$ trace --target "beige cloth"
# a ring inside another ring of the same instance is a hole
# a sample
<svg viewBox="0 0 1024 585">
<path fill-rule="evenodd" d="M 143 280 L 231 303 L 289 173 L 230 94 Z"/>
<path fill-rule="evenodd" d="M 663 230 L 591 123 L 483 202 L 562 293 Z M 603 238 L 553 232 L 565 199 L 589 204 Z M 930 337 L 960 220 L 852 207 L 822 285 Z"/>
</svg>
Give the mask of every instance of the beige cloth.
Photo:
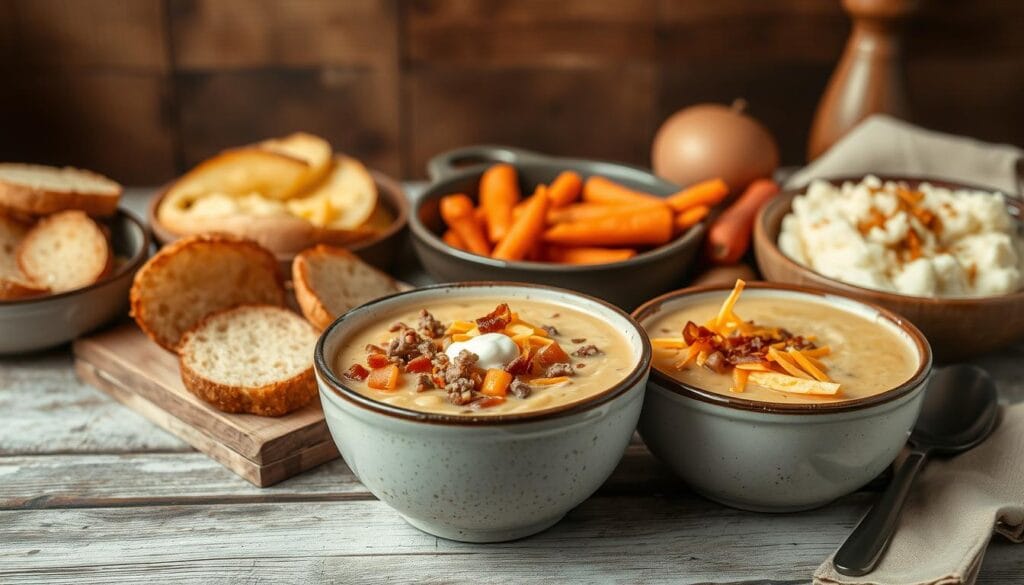
<svg viewBox="0 0 1024 585">
<path fill-rule="evenodd" d="M 951 180 L 996 189 L 1008 194 L 1019 194 L 1024 183 L 1024 151 L 1014 146 L 991 144 L 968 138 L 950 135 L 924 129 L 885 115 L 873 115 L 852 130 L 815 161 L 793 175 L 786 182 L 786 188 L 800 188 L 815 178 L 847 176 L 860 176 L 866 174 L 917 176 Z"/>
<path fill-rule="evenodd" d="M 815 571 L 814 584 L 939 585 L 969 584 L 974 582 L 994 530 L 1015 542 L 1024 542 L 1024 403 L 1004 409 L 1002 423 L 987 441 L 973 450 L 948 460 L 937 459 L 928 462 L 914 484 L 889 547 L 875 571 L 862 577 L 848 577 L 835 572 L 831 557 Z"/>
</svg>

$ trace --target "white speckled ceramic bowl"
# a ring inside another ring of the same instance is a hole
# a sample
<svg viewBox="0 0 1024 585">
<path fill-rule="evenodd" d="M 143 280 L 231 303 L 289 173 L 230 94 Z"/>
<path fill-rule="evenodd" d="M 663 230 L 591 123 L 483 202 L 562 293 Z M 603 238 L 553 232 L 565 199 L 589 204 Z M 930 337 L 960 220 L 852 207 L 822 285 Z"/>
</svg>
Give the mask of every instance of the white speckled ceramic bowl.
<svg viewBox="0 0 1024 585">
<path fill-rule="evenodd" d="M 928 342 L 915 326 L 885 309 L 841 296 L 795 286 L 749 283 L 743 298 L 775 297 L 824 303 L 869 319 L 896 332 L 913 349 L 918 361 L 914 374 L 904 383 L 883 393 L 852 401 L 816 404 L 786 404 L 746 400 L 737 395 L 723 395 L 684 384 L 653 368 L 638 430 L 650 450 L 698 493 L 718 502 L 741 509 L 768 512 L 791 512 L 819 507 L 860 488 L 884 470 L 892 462 L 905 443 L 919 412 L 932 359 Z M 685 289 L 660 296 L 637 309 L 633 315 L 642 325 L 652 323 L 659 315 L 713 298 L 724 299 L 733 285 Z"/>
<path fill-rule="evenodd" d="M 603 301 L 566 290 L 535 285 L 490 282 L 443 285 L 399 293 L 361 306 L 346 314 L 325 330 L 315 350 L 315 366 L 324 413 L 333 438 L 351 469 L 373 494 L 399 512 L 410 524 L 433 535 L 468 542 L 498 542 L 525 537 L 548 528 L 597 490 L 618 464 L 634 430 L 641 410 L 652 352 L 646 334 L 629 315 Z M 533 412 L 475 417 L 419 412 L 376 401 L 348 388 L 334 366 L 335 358 L 353 334 L 380 321 L 381 316 L 401 307 L 416 307 L 443 299 L 470 298 L 483 296 L 534 300 L 583 311 L 602 319 L 625 335 L 636 365 L 622 380 L 611 381 L 608 389 L 584 401 Z"/>
</svg>

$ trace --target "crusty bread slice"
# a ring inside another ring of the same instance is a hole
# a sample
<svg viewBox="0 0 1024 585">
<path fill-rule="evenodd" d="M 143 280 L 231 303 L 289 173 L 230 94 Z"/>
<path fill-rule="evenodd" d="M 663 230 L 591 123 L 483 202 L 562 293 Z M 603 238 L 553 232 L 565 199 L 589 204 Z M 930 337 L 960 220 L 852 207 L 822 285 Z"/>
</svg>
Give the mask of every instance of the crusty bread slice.
<svg viewBox="0 0 1024 585">
<path fill-rule="evenodd" d="M 108 273 L 112 266 L 113 258 L 106 234 L 100 226 L 81 210 L 70 210 L 53 214 L 39 221 L 24 237 L 17 249 L 17 260 L 20 269 L 31 281 L 42 285 L 57 293 L 81 288 L 95 282 Z"/>
<path fill-rule="evenodd" d="M 348 250 L 324 245 L 320 245 L 302 252 L 295 257 L 292 264 L 292 274 L 296 297 L 304 315 L 317 328 L 322 330 L 344 313 L 363 303 L 400 291 L 400 284 L 389 276 L 365 263 Z"/>
<path fill-rule="evenodd" d="M 194 394 L 222 411 L 234 413 L 248 413 L 267 416 L 279 416 L 303 407 L 316 396 L 316 386 L 313 370 L 313 355 L 318 333 L 299 316 L 283 308 L 267 305 L 245 305 L 210 314 L 183 335 L 179 349 L 180 370 L 184 385 Z"/>
<path fill-rule="evenodd" d="M 288 208 L 293 214 L 304 218 L 317 225 L 335 229 L 351 230 L 362 226 L 372 215 L 378 204 L 378 192 L 373 177 L 364 165 L 357 160 L 340 154 L 335 159 L 330 171 L 323 181 L 310 190 L 288 201 Z"/>
<path fill-rule="evenodd" d="M 260 148 L 285 155 L 305 161 L 309 167 L 309 171 L 298 188 L 302 190 L 319 181 L 327 174 L 331 167 L 333 153 L 331 145 L 324 139 L 314 135 L 302 132 L 297 132 L 285 137 L 265 140 L 256 145 Z"/>
<path fill-rule="evenodd" d="M 227 236 L 188 236 L 169 245 L 149 259 L 136 275 L 130 293 L 132 315 L 142 330 L 161 346 L 174 352 L 183 333 L 210 313 L 244 304 L 284 305 L 285 294 L 276 259 L 270 252 L 251 241 Z"/>
<path fill-rule="evenodd" d="M 33 282 L 21 271 L 17 261 L 17 249 L 32 226 L 0 213 L 0 300 L 12 300 L 45 294 L 48 290 L 43 286 Z"/>
<path fill-rule="evenodd" d="M 292 196 L 304 185 L 311 171 L 309 163 L 304 160 L 278 152 L 256 147 L 245 147 L 225 151 L 203 162 L 181 177 L 170 186 L 158 212 L 163 223 L 172 222 L 179 214 L 187 218 L 190 209 L 197 201 L 214 194 L 238 197 L 257 194 L 272 200 L 283 200 Z"/>
<path fill-rule="evenodd" d="M 35 215 L 44 215 L 71 209 L 77 209 L 94 216 L 109 216 L 115 213 L 123 190 L 120 184 L 96 173 L 70 167 L 61 168 L 42 165 L 11 163 L 0 163 L 0 206 Z"/>
</svg>

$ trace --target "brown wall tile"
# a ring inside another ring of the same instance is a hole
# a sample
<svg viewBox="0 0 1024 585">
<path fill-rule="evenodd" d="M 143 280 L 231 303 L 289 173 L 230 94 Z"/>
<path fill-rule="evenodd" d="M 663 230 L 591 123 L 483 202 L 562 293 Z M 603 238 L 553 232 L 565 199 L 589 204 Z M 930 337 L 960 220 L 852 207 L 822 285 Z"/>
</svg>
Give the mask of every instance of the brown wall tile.
<svg viewBox="0 0 1024 585">
<path fill-rule="evenodd" d="M 422 177 L 427 159 L 445 150 L 476 143 L 494 143 L 518 146 L 556 155 L 566 155 L 645 163 L 654 121 L 655 72 L 652 66 L 634 65 L 621 67 L 596 69 L 446 69 L 415 71 L 407 78 L 408 127 L 407 131 L 410 166 L 406 174 Z"/>
<path fill-rule="evenodd" d="M 180 107 L 181 138 L 186 166 L 190 166 L 223 149 L 299 130 L 320 134 L 332 142 L 335 149 L 359 158 L 371 166 L 392 174 L 399 174 L 397 103 L 392 78 L 364 69 L 261 69 L 257 70 L 179 74 L 177 78 Z"/>
<path fill-rule="evenodd" d="M 139 185 L 157 184 L 170 178 L 174 171 L 171 133 L 166 112 L 167 96 L 166 80 L 162 75 L 100 72 L 76 73 L 51 73 L 10 77 L 5 90 L 0 92 L 0 126 L 3 130 L 0 142 L 0 159 L 77 166 L 96 170 L 124 183 Z"/>
<path fill-rule="evenodd" d="M 7 18 L 12 42 L 16 48 L 10 52 L 11 58 L 4 61 L 0 67 L 27 69 L 39 67 L 134 69 L 150 72 L 168 70 L 164 20 L 164 6 L 162 0 L 4 0 L 7 7 Z M 4 25 L 0 24 L 0 32 L 4 32 Z"/>
<path fill-rule="evenodd" d="M 396 0 L 293 0 L 286 2 L 270 0 L 170 0 L 173 36 L 173 49 L 176 63 L 181 70 L 274 66 L 367 65 L 398 68 Z"/>
</svg>

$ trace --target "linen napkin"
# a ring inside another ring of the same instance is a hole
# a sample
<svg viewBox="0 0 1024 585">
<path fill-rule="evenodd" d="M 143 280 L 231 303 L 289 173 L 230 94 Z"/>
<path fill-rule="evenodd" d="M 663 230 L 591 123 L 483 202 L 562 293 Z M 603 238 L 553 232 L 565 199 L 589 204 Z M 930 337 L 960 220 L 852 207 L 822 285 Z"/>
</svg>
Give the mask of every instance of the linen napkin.
<svg viewBox="0 0 1024 585">
<path fill-rule="evenodd" d="M 834 568 L 831 557 L 816 570 L 813 581 L 817 585 L 951 585 L 970 584 L 975 581 L 987 546 L 994 531 L 1015 542 L 1024 542 L 1024 403 L 1004 409 L 1002 422 L 989 439 L 976 448 L 950 459 L 930 460 L 915 482 L 899 520 L 898 526 L 889 547 L 875 571 L 862 577 L 851 577 L 839 574 Z"/>
<path fill-rule="evenodd" d="M 1019 194 L 1024 183 L 1024 151 L 1014 146 L 992 144 L 924 129 L 886 115 L 877 114 L 868 118 L 848 133 L 817 159 L 790 177 L 786 182 L 786 188 L 801 188 L 813 179 L 851 175 L 858 176 L 870 173 L 885 175 L 923 176 L 956 181 L 997 189 L 1007 194 Z"/>
</svg>

